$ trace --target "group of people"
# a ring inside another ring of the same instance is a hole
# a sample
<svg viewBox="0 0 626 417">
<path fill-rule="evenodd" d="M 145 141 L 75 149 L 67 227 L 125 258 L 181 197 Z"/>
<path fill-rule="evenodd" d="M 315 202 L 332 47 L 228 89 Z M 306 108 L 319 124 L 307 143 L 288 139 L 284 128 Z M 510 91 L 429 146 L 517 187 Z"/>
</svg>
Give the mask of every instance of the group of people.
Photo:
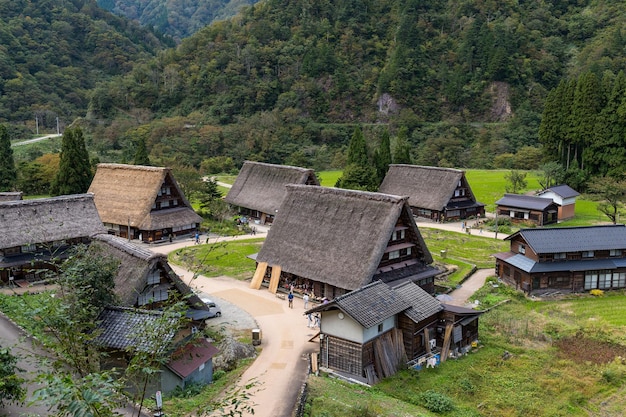
<svg viewBox="0 0 626 417">
<path fill-rule="evenodd" d="M 308 313 L 307 315 L 308 323 L 307 327 L 312 328 L 319 328 L 320 324 L 320 315 L 316 314 Z M 293 303 L 294 297 L 293 288 L 291 288 L 289 292 L 287 297 L 288 303 L 289 308 L 293 308 Z M 308 293 L 304 293 L 302 299 L 303 297 L 303 306 L 306 311 L 309 307 L 310 297 Z M 324 304 L 329 301 L 324 297 Z"/>
</svg>

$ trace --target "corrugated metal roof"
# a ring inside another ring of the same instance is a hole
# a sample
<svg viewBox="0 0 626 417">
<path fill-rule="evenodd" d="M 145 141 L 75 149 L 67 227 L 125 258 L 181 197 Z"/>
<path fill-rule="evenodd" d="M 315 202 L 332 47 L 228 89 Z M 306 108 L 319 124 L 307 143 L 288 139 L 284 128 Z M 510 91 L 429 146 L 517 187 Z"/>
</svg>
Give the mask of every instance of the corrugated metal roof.
<svg viewBox="0 0 626 417">
<path fill-rule="evenodd" d="M 567 185 L 565 184 L 561 184 L 563 185 L 559 185 L 551 187 L 539 193 L 540 194 L 544 193 L 548 191 L 552 191 L 553 192 L 562 198 L 567 199 L 565 198 L 570 198 L 575 197 L 580 195 L 578 192 Z"/>
<path fill-rule="evenodd" d="M 564 271 L 570 272 L 575 271 L 603 270 L 614 269 L 626 265 L 626 259 L 597 259 L 553 262 L 536 262 L 520 254 L 517 254 L 505 260 L 505 262 L 527 273 L 544 273 Z"/>
</svg>

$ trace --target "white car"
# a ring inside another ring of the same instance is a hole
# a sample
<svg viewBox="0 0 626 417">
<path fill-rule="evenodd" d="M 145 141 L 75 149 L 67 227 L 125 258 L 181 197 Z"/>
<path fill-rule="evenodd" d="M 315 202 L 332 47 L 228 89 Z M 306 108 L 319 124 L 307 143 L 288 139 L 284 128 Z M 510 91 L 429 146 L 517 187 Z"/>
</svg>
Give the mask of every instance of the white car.
<svg viewBox="0 0 626 417">
<path fill-rule="evenodd" d="M 219 306 L 214 302 L 207 297 L 205 296 L 200 296 L 201 301 L 206 304 L 209 308 L 209 312 L 210 314 L 208 318 L 219 317 L 221 317 L 221 310 Z"/>
</svg>

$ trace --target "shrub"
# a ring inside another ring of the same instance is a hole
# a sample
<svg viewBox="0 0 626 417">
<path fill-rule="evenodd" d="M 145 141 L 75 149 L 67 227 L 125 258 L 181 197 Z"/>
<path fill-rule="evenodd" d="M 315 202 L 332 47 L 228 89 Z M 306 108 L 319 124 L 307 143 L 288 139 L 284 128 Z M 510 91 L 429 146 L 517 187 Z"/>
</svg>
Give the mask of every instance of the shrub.
<svg viewBox="0 0 626 417">
<path fill-rule="evenodd" d="M 448 412 L 454 410 L 455 407 L 452 399 L 443 394 L 437 392 L 432 390 L 429 390 L 424 392 L 420 395 L 420 399 L 424 407 L 430 411 L 437 413 L 443 413 Z"/>
</svg>

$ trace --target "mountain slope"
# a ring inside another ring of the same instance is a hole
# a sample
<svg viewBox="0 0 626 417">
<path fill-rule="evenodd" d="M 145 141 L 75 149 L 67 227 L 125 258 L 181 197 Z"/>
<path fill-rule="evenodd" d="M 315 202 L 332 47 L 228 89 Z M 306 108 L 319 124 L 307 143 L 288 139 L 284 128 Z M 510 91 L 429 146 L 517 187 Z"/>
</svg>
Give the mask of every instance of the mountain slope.
<svg viewBox="0 0 626 417">
<path fill-rule="evenodd" d="M 191 35 L 207 25 L 217 20 L 222 20 L 234 16 L 242 6 L 250 5 L 255 3 L 259 0 L 149 0 L 145 1 L 135 0 L 97 0 L 99 6 L 116 14 L 137 21 L 143 26 L 152 27 L 156 30 L 170 36 L 178 41 Z"/>
<path fill-rule="evenodd" d="M 94 0 L 67 0 L 63 2 L 51 2 L 44 0 L 0 0 L 0 120 L 19 121 L 34 120 L 37 114 L 40 127 L 55 126 L 57 115 L 63 123 L 69 123 L 76 117 L 84 115 L 89 99 L 89 91 L 99 82 L 130 71 L 137 60 L 150 58 L 165 45 L 153 33 L 131 22 L 115 16 L 97 7 Z"/>
</svg>

